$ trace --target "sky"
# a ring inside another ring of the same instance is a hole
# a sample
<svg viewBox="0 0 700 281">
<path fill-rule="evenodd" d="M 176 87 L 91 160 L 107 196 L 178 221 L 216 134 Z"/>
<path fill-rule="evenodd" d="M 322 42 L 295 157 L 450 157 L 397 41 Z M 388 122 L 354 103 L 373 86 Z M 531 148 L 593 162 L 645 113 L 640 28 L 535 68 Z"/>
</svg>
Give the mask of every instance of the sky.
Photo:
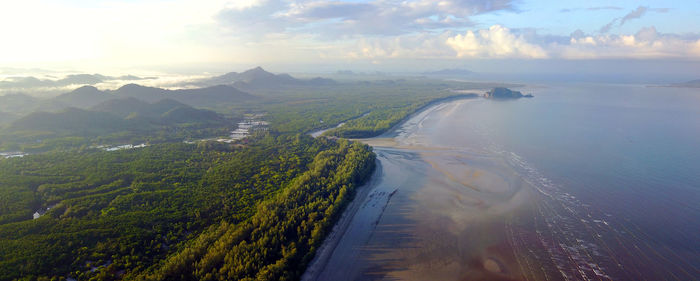
<svg viewBox="0 0 700 281">
<path fill-rule="evenodd" d="M 220 71 L 260 65 L 283 71 L 332 71 L 337 69 L 399 71 L 410 69 L 418 71 L 451 67 L 469 68 L 491 72 L 505 71 L 518 72 L 555 70 L 567 64 L 570 71 L 580 63 L 598 62 L 600 69 L 611 71 L 639 71 L 639 65 L 670 67 L 679 72 L 698 72 L 700 62 L 700 1 L 542 1 L 476 0 L 472 1 L 382 0 L 319 1 L 295 0 L 32 0 L 14 1 L 4 0 L 0 14 L 0 65 L 6 73 L 16 69 L 63 69 L 105 73 L 135 70 Z"/>
</svg>

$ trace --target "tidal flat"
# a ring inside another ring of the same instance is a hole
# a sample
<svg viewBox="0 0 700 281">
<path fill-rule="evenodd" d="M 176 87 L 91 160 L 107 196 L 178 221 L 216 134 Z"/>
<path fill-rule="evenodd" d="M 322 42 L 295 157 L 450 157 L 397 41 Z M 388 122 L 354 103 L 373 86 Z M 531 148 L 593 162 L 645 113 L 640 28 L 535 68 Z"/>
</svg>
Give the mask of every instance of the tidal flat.
<svg viewBox="0 0 700 281">
<path fill-rule="evenodd" d="M 326 254 L 317 256 L 302 280 L 696 280 L 700 270 L 700 211 L 697 207 L 700 166 L 700 155 L 694 147 L 700 139 L 700 111 L 692 106 L 698 97 L 692 90 L 649 88 L 638 85 L 565 84 L 537 87 L 533 99 L 502 101 L 475 99 L 450 101 L 434 105 L 417 113 L 384 135 L 360 140 L 374 147 L 379 164 L 371 183 L 361 187 L 344 219 L 324 245 Z M 675 115 L 667 115 L 671 108 Z"/>
<path fill-rule="evenodd" d="M 432 280 L 489 279 L 499 280 L 514 278 L 523 274 L 509 242 L 506 228 L 513 217 L 532 208 L 532 188 L 502 161 L 487 154 L 454 147 L 430 146 L 421 130 L 439 118 L 448 118 L 454 108 L 470 100 L 458 100 L 431 107 L 415 115 L 387 135 L 361 141 L 373 146 L 380 163 L 371 183 L 359 189 L 367 191 L 359 194 L 354 202 L 362 207 L 351 210 L 352 220 L 329 240 L 336 239 L 332 255 L 317 258 L 305 276 L 304 280 L 358 280 L 371 279 Z"/>
</svg>

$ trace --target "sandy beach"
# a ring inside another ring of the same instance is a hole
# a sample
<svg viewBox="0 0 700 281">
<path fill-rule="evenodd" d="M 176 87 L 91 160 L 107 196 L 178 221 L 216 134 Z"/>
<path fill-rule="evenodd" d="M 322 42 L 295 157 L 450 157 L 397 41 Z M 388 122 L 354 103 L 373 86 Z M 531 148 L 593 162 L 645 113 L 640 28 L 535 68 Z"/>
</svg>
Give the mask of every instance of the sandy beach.
<svg viewBox="0 0 700 281">
<path fill-rule="evenodd" d="M 433 105 L 415 114 L 391 131 L 379 137 L 360 140 L 374 147 L 379 165 L 370 182 L 358 189 L 358 194 L 303 276 L 302 280 L 461 280 L 469 279 L 492 280 L 520 280 L 524 273 L 513 253 L 507 235 L 512 217 L 526 213 L 530 206 L 532 189 L 504 161 L 482 152 L 437 144 L 431 139 L 456 108 L 469 100 L 453 100 Z"/>
</svg>

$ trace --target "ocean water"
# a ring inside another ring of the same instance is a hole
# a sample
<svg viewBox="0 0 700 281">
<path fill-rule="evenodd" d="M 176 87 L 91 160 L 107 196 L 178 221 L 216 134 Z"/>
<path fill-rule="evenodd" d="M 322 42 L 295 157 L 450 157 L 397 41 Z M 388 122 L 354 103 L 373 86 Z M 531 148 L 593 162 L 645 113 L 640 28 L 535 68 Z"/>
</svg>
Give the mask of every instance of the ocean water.
<svg viewBox="0 0 700 281">
<path fill-rule="evenodd" d="M 652 88 L 640 85 L 588 84 L 552 84 L 523 89 L 535 98 L 503 101 L 480 99 L 457 100 L 433 106 L 413 116 L 394 130 L 380 137 L 362 140 L 374 147 L 380 165 L 370 184 L 362 188 L 369 195 L 355 199 L 348 223 L 329 239 L 330 257 L 314 262 L 314 272 L 302 280 L 696 280 L 700 277 L 700 91 L 694 89 Z"/>
<path fill-rule="evenodd" d="M 560 84 L 524 89 L 535 94 L 536 98 L 502 101 L 482 99 L 463 103 L 451 109 L 448 120 L 442 118 L 423 132 L 424 142 L 434 146 L 482 150 L 502 158 L 526 181 L 538 191 L 532 221 L 509 230 L 521 230 L 523 238 L 514 232 L 509 243 L 529 257 L 520 259 L 550 269 L 541 270 L 554 279 L 585 280 L 611 279 L 620 280 L 696 280 L 700 278 L 700 89 L 654 88 L 640 85 L 588 84 Z"/>
</svg>

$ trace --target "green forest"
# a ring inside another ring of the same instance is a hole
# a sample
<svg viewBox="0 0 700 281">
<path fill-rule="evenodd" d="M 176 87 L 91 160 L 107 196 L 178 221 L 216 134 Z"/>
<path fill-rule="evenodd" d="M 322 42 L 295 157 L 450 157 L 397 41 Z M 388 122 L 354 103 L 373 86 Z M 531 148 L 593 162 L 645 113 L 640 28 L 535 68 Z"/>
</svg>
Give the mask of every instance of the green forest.
<svg viewBox="0 0 700 281">
<path fill-rule="evenodd" d="M 373 173 L 376 157 L 369 146 L 344 139 L 372 137 L 385 132 L 418 110 L 443 99 L 476 97 L 454 90 L 479 88 L 487 85 L 433 80 L 404 80 L 400 79 L 336 83 L 277 85 L 269 87 L 250 88 L 248 94 L 228 86 L 176 91 L 130 85 L 109 92 L 87 87 L 38 103 L 40 108 L 56 108 L 48 111 L 36 110 L 19 117 L 21 107 L 3 107 L 16 115 L 0 127 L 0 151 L 27 153 L 22 157 L 0 159 L 0 280 L 237 280 L 298 280 L 357 188 Z M 241 140 L 226 143 L 210 140 L 227 136 L 245 116 L 258 116 L 269 125 Z M 107 152 L 104 147 L 144 143 L 145 147 Z M 319 138 L 309 137 L 308 132 L 334 127 Z M 20 95 L 4 99 L 15 102 L 19 98 L 37 101 Z M 31 108 L 32 102 L 24 102 L 26 108 Z"/>
<path fill-rule="evenodd" d="M 134 150 L 107 152 L 96 150 L 45 153 L 0 161 L 0 233 L 0 280 L 61 280 L 69 276 L 81 280 L 229 280 L 261 278 L 265 280 L 295 279 L 301 273 L 336 217 L 353 194 L 354 188 L 370 175 L 374 166 L 374 155 L 368 146 L 343 140 L 314 139 L 305 135 L 274 136 L 260 135 L 246 146 L 210 142 L 161 144 Z M 31 219 L 34 211 L 49 208 L 48 212 L 36 219 Z"/>
</svg>

